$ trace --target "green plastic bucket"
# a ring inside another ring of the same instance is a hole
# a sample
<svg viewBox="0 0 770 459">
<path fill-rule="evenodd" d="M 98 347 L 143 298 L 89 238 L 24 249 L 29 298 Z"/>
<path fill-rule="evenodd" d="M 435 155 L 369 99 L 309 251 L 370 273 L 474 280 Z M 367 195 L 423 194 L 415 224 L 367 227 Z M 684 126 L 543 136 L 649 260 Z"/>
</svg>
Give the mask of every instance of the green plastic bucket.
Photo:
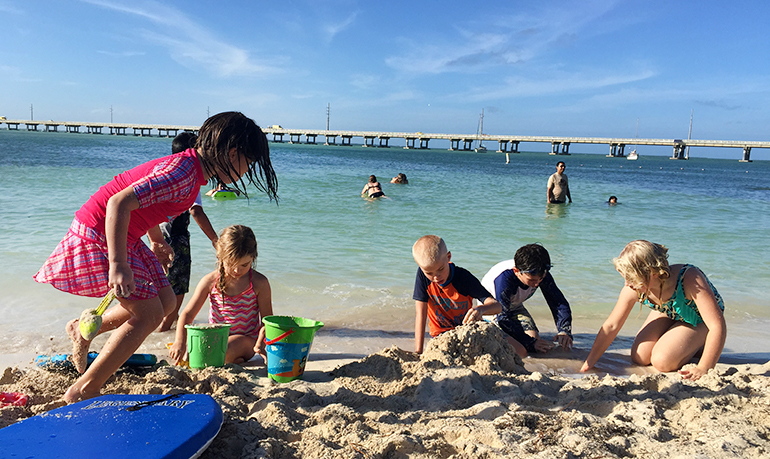
<svg viewBox="0 0 770 459">
<path fill-rule="evenodd" d="M 219 367 L 224 365 L 229 333 L 230 325 L 222 324 L 196 324 L 192 325 L 185 325 L 187 332 L 187 347 L 189 355 L 189 360 L 190 368 L 204 368 L 210 366 Z"/>
<path fill-rule="evenodd" d="M 316 331 L 325 325 L 322 322 L 299 317 L 285 316 L 267 316 L 262 319 L 265 326 L 266 338 L 267 368 L 268 376 L 275 381 L 281 383 L 288 382 L 299 378 L 303 375 L 309 352 Z"/>
</svg>

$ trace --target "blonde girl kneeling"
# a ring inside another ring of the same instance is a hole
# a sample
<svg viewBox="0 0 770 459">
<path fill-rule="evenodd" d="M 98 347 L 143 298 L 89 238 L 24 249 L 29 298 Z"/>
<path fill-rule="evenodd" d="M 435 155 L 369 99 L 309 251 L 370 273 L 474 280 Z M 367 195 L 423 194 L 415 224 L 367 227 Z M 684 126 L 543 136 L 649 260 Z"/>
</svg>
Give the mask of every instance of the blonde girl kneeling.
<svg viewBox="0 0 770 459">
<path fill-rule="evenodd" d="M 170 357 L 177 362 L 183 358 L 187 350 L 187 339 L 185 325 L 191 324 L 208 297 L 210 301 L 209 322 L 231 325 L 225 359 L 225 363 L 243 363 L 250 360 L 258 353 L 266 363 L 265 340 L 265 330 L 261 322 L 262 317 L 273 315 L 270 284 L 266 277 L 252 268 L 257 256 L 257 242 L 252 229 L 242 225 L 233 225 L 222 230 L 217 243 L 217 269 L 202 278 L 189 302 L 180 315 L 176 330 L 175 341 L 169 351 Z"/>
<path fill-rule="evenodd" d="M 641 365 L 651 365 L 659 371 L 666 372 L 679 370 L 683 378 L 697 380 L 716 365 L 724 346 L 726 335 L 726 326 L 723 314 L 724 306 L 722 298 L 703 272 L 695 266 L 684 264 L 668 265 L 667 247 L 644 240 L 631 241 L 613 262 L 617 270 L 625 278 L 625 285 L 621 291 L 615 307 L 599 331 L 589 354 L 580 371 L 590 370 L 616 337 L 636 302 L 649 306 L 652 310 L 635 338 L 631 351 L 632 362 Z M 692 359 L 700 350 L 702 354 L 696 367 L 681 371 L 682 366 Z"/>
</svg>

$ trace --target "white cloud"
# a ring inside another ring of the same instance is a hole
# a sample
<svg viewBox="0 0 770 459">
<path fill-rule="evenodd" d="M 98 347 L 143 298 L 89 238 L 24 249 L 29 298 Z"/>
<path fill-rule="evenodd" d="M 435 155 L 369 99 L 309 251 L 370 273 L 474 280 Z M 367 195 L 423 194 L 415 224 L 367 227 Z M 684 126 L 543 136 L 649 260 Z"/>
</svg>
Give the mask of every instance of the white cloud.
<svg viewBox="0 0 770 459">
<path fill-rule="evenodd" d="M 545 8 L 534 12 L 503 16 L 469 18 L 468 24 L 461 28 L 455 28 L 455 33 L 448 37 L 436 37 L 432 41 L 424 42 L 411 39 L 402 39 L 406 52 L 385 59 L 386 64 L 393 68 L 413 74 L 435 74 L 452 72 L 471 73 L 489 70 L 489 66 L 508 66 L 529 61 L 556 47 L 568 44 L 581 34 L 588 35 L 605 32 L 607 28 L 595 28 L 595 21 L 614 7 L 616 0 L 598 1 L 565 6 L 561 8 Z"/>
<path fill-rule="evenodd" d="M 37 78 L 33 78 L 25 77 L 22 73 L 21 69 L 17 67 L 10 66 L 0 65 L 0 76 L 4 81 L 9 82 L 39 82 L 43 80 Z"/>
<path fill-rule="evenodd" d="M 358 12 L 352 12 L 346 19 L 341 22 L 326 25 L 322 27 L 322 29 L 326 37 L 327 43 L 332 41 L 336 35 L 350 27 L 354 23 L 357 16 L 358 16 Z"/>
<path fill-rule="evenodd" d="M 181 11 L 154 1 L 126 4 L 117 1 L 95 0 L 80 0 L 90 4 L 145 19 L 150 23 L 150 27 L 136 31 L 139 37 L 151 43 L 167 48 L 172 59 L 185 67 L 193 69 L 203 69 L 217 76 L 225 77 L 238 76 L 258 76 L 280 72 L 277 67 L 261 63 L 252 58 L 248 51 L 220 40 L 203 25 L 194 21 Z"/>
<path fill-rule="evenodd" d="M 17 5 L 10 2 L 4 1 L 0 1 L 0 12 L 19 15 L 25 14 L 23 10 L 18 8 Z"/>
<path fill-rule="evenodd" d="M 471 100 L 480 101 L 516 97 L 531 97 L 569 93 L 586 90 L 593 90 L 645 80 L 656 76 L 657 72 L 650 70 L 641 70 L 637 72 L 621 74 L 601 70 L 584 73 L 575 72 L 550 78 L 532 78 L 519 76 L 506 78 L 500 87 L 494 88 L 477 88 L 466 96 Z"/>
<path fill-rule="evenodd" d="M 137 51 L 131 51 L 117 52 L 101 50 L 97 50 L 96 53 L 102 54 L 113 57 L 126 57 L 143 56 L 147 54 L 145 52 Z"/>
</svg>

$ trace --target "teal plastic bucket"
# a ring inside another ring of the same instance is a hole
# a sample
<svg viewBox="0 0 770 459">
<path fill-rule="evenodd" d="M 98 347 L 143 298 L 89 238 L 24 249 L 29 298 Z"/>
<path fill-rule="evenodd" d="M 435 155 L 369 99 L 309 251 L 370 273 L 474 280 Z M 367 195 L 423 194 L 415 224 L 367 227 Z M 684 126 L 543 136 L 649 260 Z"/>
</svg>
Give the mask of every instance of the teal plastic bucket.
<svg viewBox="0 0 770 459">
<path fill-rule="evenodd" d="M 302 377 L 315 333 L 319 329 L 324 326 L 323 322 L 305 318 L 289 316 L 267 316 L 262 319 L 265 326 L 266 338 L 267 368 L 268 376 L 275 381 L 282 383 L 291 381 Z"/>
<path fill-rule="evenodd" d="M 220 367 L 224 365 L 228 341 L 230 325 L 224 324 L 195 324 L 193 325 L 185 325 L 187 332 L 187 346 L 189 357 L 190 368 L 204 368 L 209 366 Z"/>
</svg>

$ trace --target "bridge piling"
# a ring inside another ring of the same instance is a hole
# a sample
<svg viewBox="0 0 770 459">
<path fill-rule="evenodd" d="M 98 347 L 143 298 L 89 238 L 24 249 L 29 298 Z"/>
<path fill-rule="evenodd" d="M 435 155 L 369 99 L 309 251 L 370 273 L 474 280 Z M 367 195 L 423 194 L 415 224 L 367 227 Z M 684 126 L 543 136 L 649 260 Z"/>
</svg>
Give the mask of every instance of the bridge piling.
<svg viewBox="0 0 770 459">
<path fill-rule="evenodd" d="M 685 156 L 686 146 L 681 140 L 675 140 L 673 147 L 673 155 L 670 159 L 682 160 L 687 159 Z"/>
<path fill-rule="evenodd" d="M 747 146 L 743 146 L 743 156 L 741 160 L 738 161 L 740 162 L 752 162 L 751 158 L 750 160 L 751 147 Z"/>
</svg>

